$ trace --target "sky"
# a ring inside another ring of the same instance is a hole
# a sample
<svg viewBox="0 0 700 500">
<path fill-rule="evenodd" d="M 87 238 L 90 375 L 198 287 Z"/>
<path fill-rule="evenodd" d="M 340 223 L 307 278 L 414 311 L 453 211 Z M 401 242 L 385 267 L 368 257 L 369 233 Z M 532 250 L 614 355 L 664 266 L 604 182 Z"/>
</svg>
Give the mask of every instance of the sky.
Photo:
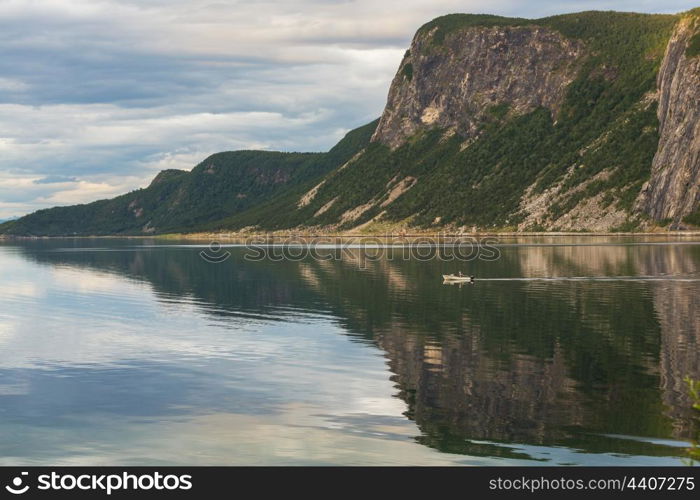
<svg viewBox="0 0 700 500">
<path fill-rule="evenodd" d="M 698 0 L 575 1 L 379 0 L 269 0 L 265 1 L 207 0 L 0 0 L 0 220 L 53 206 L 74 204 L 112 197 L 147 185 L 159 170 L 169 168 L 190 169 L 210 154 L 224 150 L 257 149 L 292 151 L 326 151 L 348 131 L 381 116 L 390 82 L 416 29 L 436 16 L 457 12 L 484 13 L 533 18 L 592 9 L 670 13 L 698 7 Z"/>
</svg>

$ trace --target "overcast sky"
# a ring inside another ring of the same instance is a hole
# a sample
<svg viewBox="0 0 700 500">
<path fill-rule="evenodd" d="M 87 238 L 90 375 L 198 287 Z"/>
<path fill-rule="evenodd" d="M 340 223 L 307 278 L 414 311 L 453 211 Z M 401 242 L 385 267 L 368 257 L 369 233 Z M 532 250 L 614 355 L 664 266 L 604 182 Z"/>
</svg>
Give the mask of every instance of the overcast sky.
<svg viewBox="0 0 700 500">
<path fill-rule="evenodd" d="M 390 82 L 416 28 L 434 17 L 453 12 L 489 13 L 534 18 L 553 14 L 595 9 L 653 12 L 678 12 L 697 6 L 697 1 L 663 0 L 546 2 L 542 1 L 408 0 L 271 0 L 267 1 L 191 0 L 0 0 L 0 220 L 45 207 L 86 202 L 144 187 L 159 170 L 166 168 L 189 169 L 214 151 L 242 149 L 272 149 L 292 151 L 325 151 L 348 131 L 381 115 Z"/>
</svg>

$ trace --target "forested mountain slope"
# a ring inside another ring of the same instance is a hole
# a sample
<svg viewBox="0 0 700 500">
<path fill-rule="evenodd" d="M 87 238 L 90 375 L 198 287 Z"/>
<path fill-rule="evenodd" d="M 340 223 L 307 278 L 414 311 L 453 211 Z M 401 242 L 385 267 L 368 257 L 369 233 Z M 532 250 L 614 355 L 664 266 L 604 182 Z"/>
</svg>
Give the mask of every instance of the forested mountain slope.
<svg viewBox="0 0 700 500">
<path fill-rule="evenodd" d="M 147 188 L 117 198 L 79 206 L 43 210 L 0 226 L 0 232 L 18 235 L 105 234 L 148 234 L 180 231 L 301 228 L 316 231 L 376 231 L 403 228 L 469 230 L 473 229 L 548 230 L 629 230 L 669 224 L 675 229 L 700 223 L 700 9 L 677 15 L 653 15 L 607 12 L 586 12 L 533 20 L 481 15 L 452 14 L 431 21 L 418 30 L 390 87 L 387 105 L 379 121 L 355 130 L 329 152 L 312 154 L 245 151 L 215 154 L 189 172 L 165 171 Z"/>
</svg>

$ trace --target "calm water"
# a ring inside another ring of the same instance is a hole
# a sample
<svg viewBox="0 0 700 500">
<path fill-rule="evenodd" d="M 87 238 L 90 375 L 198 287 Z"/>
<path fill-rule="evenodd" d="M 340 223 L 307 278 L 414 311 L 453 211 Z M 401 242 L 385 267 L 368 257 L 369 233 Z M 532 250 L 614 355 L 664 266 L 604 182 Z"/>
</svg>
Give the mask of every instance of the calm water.
<svg viewBox="0 0 700 500">
<path fill-rule="evenodd" d="M 3 464 L 556 464 L 634 465 L 679 464 L 692 429 L 690 407 L 682 380 L 687 375 L 700 378 L 700 241 L 582 237 L 503 241 L 500 260 L 459 265 L 453 262 L 383 259 L 361 267 L 351 257 L 340 261 L 252 262 L 243 259 L 243 248 L 228 248 L 232 257 L 217 265 L 200 259 L 201 246 L 138 240 L 70 240 L 0 242 L 0 454 Z M 460 269 L 480 278 L 474 286 L 444 286 L 439 275 Z"/>
</svg>

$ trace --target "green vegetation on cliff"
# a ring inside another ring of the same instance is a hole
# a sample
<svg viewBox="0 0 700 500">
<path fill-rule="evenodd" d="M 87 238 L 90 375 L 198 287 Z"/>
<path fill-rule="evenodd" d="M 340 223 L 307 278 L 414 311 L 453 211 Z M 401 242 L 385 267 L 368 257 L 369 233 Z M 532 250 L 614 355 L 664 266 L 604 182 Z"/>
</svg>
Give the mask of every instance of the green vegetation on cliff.
<svg viewBox="0 0 700 500">
<path fill-rule="evenodd" d="M 700 209 L 699 209 L 684 218 L 684 222 L 700 227 Z"/>
<path fill-rule="evenodd" d="M 686 57 L 695 57 L 700 55 L 700 31 L 691 38 L 686 51 Z"/>
</svg>

